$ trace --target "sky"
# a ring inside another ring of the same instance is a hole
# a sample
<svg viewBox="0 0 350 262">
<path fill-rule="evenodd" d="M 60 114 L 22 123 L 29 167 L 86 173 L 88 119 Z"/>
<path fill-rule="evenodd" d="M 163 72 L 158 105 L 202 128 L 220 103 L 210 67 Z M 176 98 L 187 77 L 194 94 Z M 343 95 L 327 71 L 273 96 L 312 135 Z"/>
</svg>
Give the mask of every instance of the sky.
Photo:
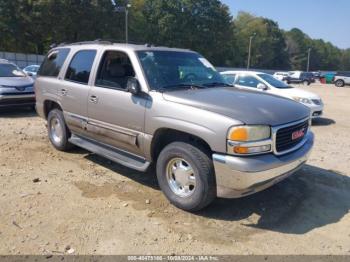
<svg viewBox="0 0 350 262">
<path fill-rule="evenodd" d="M 350 0 L 221 0 L 230 7 L 231 13 L 235 17 L 239 11 L 246 11 L 255 15 L 265 17 L 277 21 L 281 29 L 289 30 L 295 27 L 300 29 L 312 38 L 325 40 L 330 42 L 336 46 L 342 48 L 350 48 Z"/>
</svg>

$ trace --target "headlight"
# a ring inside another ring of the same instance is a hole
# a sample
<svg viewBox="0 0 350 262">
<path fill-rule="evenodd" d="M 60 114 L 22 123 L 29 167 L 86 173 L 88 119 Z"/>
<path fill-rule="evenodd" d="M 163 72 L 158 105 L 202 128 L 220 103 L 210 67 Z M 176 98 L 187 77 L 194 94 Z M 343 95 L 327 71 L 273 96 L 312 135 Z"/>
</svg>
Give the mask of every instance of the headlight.
<svg viewBox="0 0 350 262">
<path fill-rule="evenodd" d="M 262 154 L 260 153 L 270 152 L 272 148 L 271 132 L 271 128 L 268 126 L 264 126 L 259 125 L 255 126 L 237 126 L 230 129 L 228 133 L 227 142 L 228 153 L 232 154 L 241 155 Z"/>
<path fill-rule="evenodd" d="M 228 135 L 228 139 L 232 141 L 246 142 L 257 141 L 266 139 L 270 138 L 271 134 L 271 128 L 268 126 L 256 125 L 258 126 L 238 126 L 231 128 Z"/>
<path fill-rule="evenodd" d="M 306 104 L 312 104 L 312 101 L 311 100 L 307 98 L 297 97 L 293 97 L 294 100 L 301 103 Z"/>
</svg>

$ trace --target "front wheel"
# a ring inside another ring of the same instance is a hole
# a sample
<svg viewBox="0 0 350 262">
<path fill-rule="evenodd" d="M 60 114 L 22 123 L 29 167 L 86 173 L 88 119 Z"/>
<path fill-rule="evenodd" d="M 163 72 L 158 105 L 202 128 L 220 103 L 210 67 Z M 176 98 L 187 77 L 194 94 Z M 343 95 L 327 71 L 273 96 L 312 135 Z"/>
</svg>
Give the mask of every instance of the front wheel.
<svg viewBox="0 0 350 262">
<path fill-rule="evenodd" d="M 336 86 L 339 87 L 344 87 L 345 86 L 345 82 L 342 80 L 337 80 L 335 83 Z"/>
<path fill-rule="evenodd" d="M 198 147 L 184 142 L 174 142 L 165 147 L 160 154 L 157 161 L 157 177 L 160 188 L 171 203 L 181 209 L 189 211 L 197 211 L 209 205 L 216 198 L 216 186 L 213 163 L 210 157 Z"/>
<path fill-rule="evenodd" d="M 49 112 L 47 121 L 48 127 L 48 131 L 49 139 L 53 146 L 58 150 L 62 151 L 66 151 L 70 150 L 73 146 L 74 145 L 70 144 L 68 140 L 70 136 L 70 133 L 67 126 L 66 126 L 63 114 L 61 110 L 57 109 L 54 109 Z"/>
</svg>

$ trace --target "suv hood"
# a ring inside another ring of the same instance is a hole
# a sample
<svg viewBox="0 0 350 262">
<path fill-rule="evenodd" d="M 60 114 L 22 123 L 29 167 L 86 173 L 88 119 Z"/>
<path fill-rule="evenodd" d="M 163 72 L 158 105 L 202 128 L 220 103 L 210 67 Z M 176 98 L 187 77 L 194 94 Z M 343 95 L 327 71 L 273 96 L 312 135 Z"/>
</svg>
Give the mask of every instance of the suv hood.
<svg viewBox="0 0 350 262">
<path fill-rule="evenodd" d="M 34 83 L 33 79 L 28 76 L 23 76 L 25 77 L 0 77 L 0 87 L 1 85 L 14 87 L 23 86 L 33 85 Z"/>
<path fill-rule="evenodd" d="M 200 108 L 238 120 L 246 124 L 257 125 L 259 124 L 264 125 L 276 126 L 299 120 L 310 116 L 310 112 L 307 107 L 292 100 L 268 94 L 259 93 L 252 91 L 241 90 L 237 88 L 231 87 L 226 88 L 222 87 L 218 88 L 212 88 L 192 90 L 171 91 L 163 93 L 164 100 Z"/>
</svg>

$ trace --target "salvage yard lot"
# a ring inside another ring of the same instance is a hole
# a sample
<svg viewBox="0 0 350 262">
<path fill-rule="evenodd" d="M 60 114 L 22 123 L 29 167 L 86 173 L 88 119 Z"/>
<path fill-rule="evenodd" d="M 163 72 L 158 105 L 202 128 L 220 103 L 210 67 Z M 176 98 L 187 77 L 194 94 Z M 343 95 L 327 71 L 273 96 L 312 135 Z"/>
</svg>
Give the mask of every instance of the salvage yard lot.
<svg viewBox="0 0 350 262">
<path fill-rule="evenodd" d="M 196 214 L 187 213 L 170 205 L 158 188 L 154 171 L 142 173 L 126 168 L 80 149 L 67 153 L 57 152 L 48 142 L 44 121 L 28 110 L 0 110 L 0 254 L 58 254 L 67 252 L 77 254 L 286 254 L 350 254 L 350 104 L 350 88 L 336 88 L 330 85 L 313 85 L 305 88 L 319 94 L 325 102 L 325 113 L 322 119 L 314 122 L 313 130 L 316 135 L 315 147 L 307 165 L 294 176 L 263 192 L 242 199 L 228 200 L 219 199 L 206 209 Z"/>
</svg>

